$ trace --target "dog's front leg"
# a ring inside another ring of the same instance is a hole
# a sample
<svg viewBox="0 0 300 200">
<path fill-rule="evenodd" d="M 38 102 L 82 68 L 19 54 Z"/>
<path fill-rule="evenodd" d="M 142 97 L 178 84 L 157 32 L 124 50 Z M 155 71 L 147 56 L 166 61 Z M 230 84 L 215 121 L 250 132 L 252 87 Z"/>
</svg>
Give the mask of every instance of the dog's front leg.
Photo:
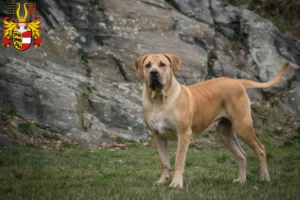
<svg viewBox="0 0 300 200">
<path fill-rule="evenodd" d="M 169 186 L 170 187 L 178 187 L 183 188 L 183 177 L 185 162 L 186 156 L 190 141 L 190 138 L 192 131 L 191 130 L 181 133 L 178 134 L 178 144 L 176 156 L 175 166 L 175 170 L 173 179 Z"/>
<path fill-rule="evenodd" d="M 169 176 L 170 166 L 169 158 L 168 153 L 168 141 L 160 137 L 155 133 L 152 133 L 153 137 L 158 153 L 160 159 L 161 167 L 161 175 L 158 181 L 155 182 L 154 185 L 161 185 L 165 183 Z"/>
</svg>

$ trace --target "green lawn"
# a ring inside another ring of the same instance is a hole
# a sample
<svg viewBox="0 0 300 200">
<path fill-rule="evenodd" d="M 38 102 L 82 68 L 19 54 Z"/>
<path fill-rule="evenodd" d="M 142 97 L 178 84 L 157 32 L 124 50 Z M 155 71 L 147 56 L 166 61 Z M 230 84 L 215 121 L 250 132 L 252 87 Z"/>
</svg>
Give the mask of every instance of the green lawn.
<svg viewBox="0 0 300 200">
<path fill-rule="evenodd" d="M 268 184 L 259 182 L 258 169 L 258 162 L 252 151 L 246 148 L 248 164 L 247 174 L 248 178 L 247 183 L 243 185 L 231 183 L 237 175 L 237 170 L 231 155 L 225 148 L 189 148 L 184 179 L 184 189 L 171 189 L 166 186 L 158 187 L 151 186 L 159 177 L 160 172 L 158 159 L 155 148 L 132 144 L 127 150 L 98 149 L 93 152 L 88 149 L 76 147 L 68 148 L 61 150 L 56 150 L 49 148 L 36 148 L 30 147 L 22 148 L 0 147 L 0 199 L 130 199 L 247 199 L 300 199 L 300 147 L 290 146 L 277 148 L 266 146 L 270 174 L 272 182 Z M 170 150 L 171 163 L 173 167 L 175 155 L 175 147 Z"/>
</svg>

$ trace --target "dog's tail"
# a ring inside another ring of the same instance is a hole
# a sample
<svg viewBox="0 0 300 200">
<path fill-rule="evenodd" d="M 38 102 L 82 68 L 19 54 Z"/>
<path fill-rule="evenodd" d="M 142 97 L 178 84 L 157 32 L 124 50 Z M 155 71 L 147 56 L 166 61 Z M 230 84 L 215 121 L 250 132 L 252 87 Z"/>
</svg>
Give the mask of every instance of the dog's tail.
<svg viewBox="0 0 300 200">
<path fill-rule="evenodd" d="M 249 80 L 243 79 L 236 79 L 236 81 L 240 82 L 244 87 L 251 88 L 268 88 L 278 83 L 284 74 L 286 70 L 289 65 L 289 62 L 286 62 L 282 67 L 278 74 L 271 80 L 265 83 L 260 83 Z"/>
</svg>

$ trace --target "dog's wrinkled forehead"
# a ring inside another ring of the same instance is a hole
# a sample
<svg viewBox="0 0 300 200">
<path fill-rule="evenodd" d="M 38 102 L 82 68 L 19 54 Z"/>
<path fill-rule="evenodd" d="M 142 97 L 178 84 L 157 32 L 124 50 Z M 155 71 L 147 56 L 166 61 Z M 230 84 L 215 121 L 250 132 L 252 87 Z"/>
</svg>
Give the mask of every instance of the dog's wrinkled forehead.
<svg viewBox="0 0 300 200">
<path fill-rule="evenodd" d="M 166 56 L 159 54 L 153 54 L 148 56 L 147 56 L 144 62 L 144 64 L 146 64 L 150 62 L 152 63 L 150 64 L 154 64 L 162 62 L 166 64 L 170 64 L 170 62 Z"/>
</svg>

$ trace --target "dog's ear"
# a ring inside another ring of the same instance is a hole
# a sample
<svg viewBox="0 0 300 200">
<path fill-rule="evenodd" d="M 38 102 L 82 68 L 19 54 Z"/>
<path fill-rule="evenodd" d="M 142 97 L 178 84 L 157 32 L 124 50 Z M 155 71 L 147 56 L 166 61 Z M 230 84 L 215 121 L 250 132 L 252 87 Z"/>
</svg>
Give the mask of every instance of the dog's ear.
<svg viewBox="0 0 300 200">
<path fill-rule="evenodd" d="M 165 57 L 169 60 L 171 68 L 173 72 L 173 73 L 177 74 L 175 73 L 179 73 L 180 69 L 180 66 L 181 62 L 180 58 L 174 55 L 170 54 L 164 54 Z"/>
<path fill-rule="evenodd" d="M 136 75 L 138 79 L 142 78 L 143 76 L 143 67 L 142 67 L 145 60 L 148 56 L 149 55 L 145 55 L 143 56 L 142 56 L 137 59 L 136 60 L 133 65 L 133 67 L 134 67 L 136 71 Z"/>
</svg>

